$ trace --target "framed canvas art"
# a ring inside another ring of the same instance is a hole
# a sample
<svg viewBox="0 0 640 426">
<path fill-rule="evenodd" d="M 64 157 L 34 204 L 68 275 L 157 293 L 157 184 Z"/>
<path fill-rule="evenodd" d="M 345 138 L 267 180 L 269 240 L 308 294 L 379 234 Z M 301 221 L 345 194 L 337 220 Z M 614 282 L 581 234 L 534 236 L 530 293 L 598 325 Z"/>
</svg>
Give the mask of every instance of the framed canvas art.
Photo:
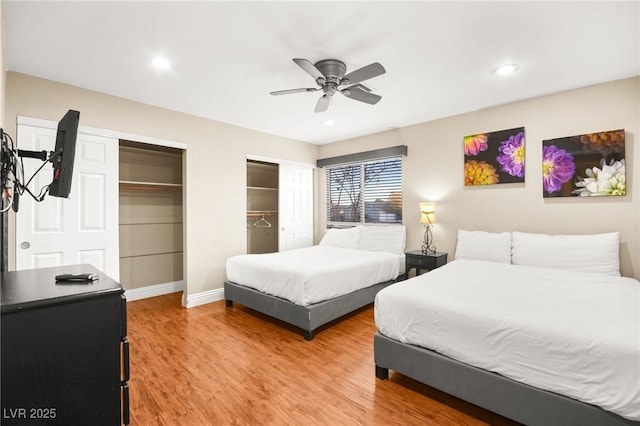
<svg viewBox="0 0 640 426">
<path fill-rule="evenodd" d="M 603 196 L 619 196 L 626 195 L 625 156 L 625 129 L 614 130 L 571 136 L 542 141 L 542 163 L 543 197 Z"/>
<path fill-rule="evenodd" d="M 525 136 L 524 127 L 472 135 L 464 137 L 464 172 L 465 186 L 488 185 L 505 183 L 524 182 L 525 177 Z"/>
</svg>

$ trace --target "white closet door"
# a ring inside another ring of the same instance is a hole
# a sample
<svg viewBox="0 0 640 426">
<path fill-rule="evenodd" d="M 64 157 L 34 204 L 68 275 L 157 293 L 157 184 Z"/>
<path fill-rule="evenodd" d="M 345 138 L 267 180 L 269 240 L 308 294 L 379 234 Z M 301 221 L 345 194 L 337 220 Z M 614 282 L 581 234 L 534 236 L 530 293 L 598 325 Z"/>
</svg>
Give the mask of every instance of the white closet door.
<svg viewBox="0 0 640 426">
<path fill-rule="evenodd" d="M 313 167 L 299 164 L 279 163 L 279 221 L 280 225 L 279 240 L 279 252 L 313 245 Z"/>
<path fill-rule="evenodd" d="M 75 264 L 89 263 L 119 281 L 118 174 L 118 139 L 83 133 L 81 128 L 78 134 L 71 192 L 68 199 L 47 196 L 40 204 L 26 194 L 20 200 L 19 211 L 16 217 L 16 270 Z M 21 149 L 53 151 L 55 145 L 57 122 L 41 126 L 18 124 L 18 145 Z M 47 163 L 30 185 L 30 189 L 37 194 L 42 187 L 52 181 L 52 167 Z M 30 177 L 42 163 L 37 159 L 24 158 L 25 176 Z"/>
</svg>

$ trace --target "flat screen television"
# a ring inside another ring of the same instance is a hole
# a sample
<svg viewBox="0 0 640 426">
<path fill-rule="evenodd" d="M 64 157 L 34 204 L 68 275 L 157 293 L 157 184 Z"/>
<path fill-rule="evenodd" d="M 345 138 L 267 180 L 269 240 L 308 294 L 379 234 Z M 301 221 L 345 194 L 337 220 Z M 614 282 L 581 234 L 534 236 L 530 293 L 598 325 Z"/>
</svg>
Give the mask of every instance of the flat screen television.
<svg viewBox="0 0 640 426">
<path fill-rule="evenodd" d="M 53 167 L 53 180 L 49 187 L 49 195 L 57 197 L 68 198 L 71 188 L 75 155 L 75 151 L 79 119 L 79 112 L 74 110 L 69 110 L 58 123 L 56 141 L 54 153 L 51 159 Z"/>
</svg>

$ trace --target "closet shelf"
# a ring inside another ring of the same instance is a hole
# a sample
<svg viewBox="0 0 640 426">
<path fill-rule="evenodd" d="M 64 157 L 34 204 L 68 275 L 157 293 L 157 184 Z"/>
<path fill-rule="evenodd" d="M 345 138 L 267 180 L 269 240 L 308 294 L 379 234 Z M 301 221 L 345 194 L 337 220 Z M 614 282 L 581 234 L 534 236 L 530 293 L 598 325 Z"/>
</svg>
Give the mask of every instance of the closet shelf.
<svg viewBox="0 0 640 426">
<path fill-rule="evenodd" d="M 247 189 L 250 190 L 254 190 L 273 191 L 277 191 L 278 189 L 279 188 L 269 187 L 251 186 L 247 186 Z"/>
<path fill-rule="evenodd" d="M 120 258 L 123 259 L 127 259 L 145 257 L 156 256 L 169 255 L 182 254 L 183 252 L 182 250 L 179 250 L 175 251 L 168 251 L 156 252 L 140 253 L 121 255 Z"/>
<path fill-rule="evenodd" d="M 279 213 L 277 211 L 271 210 L 253 210 L 251 211 L 247 211 L 247 217 L 264 216 L 271 216 L 276 215 Z"/>
<path fill-rule="evenodd" d="M 128 220 L 119 222 L 119 226 L 127 226 L 150 225 L 183 225 L 182 219 L 178 220 L 168 219 L 163 220 L 155 218 L 148 219 L 146 218 L 141 218 L 133 219 L 129 218 Z"/>
<path fill-rule="evenodd" d="M 161 191 L 182 191 L 182 184 L 167 183 L 153 182 L 129 181 L 119 181 L 119 186 L 121 190 L 132 190 L 136 191 L 138 190 Z"/>
</svg>

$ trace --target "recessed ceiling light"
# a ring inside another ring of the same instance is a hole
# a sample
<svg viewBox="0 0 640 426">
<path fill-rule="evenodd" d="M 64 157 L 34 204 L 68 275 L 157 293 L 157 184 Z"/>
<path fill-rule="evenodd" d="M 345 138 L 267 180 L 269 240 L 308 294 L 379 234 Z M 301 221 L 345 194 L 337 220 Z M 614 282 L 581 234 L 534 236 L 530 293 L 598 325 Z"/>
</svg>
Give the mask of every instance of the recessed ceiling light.
<svg viewBox="0 0 640 426">
<path fill-rule="evenodd" d="M 501 76 L 508 75 L 514 72 L 519 68 L 517 64 L 506 64 L 494 69 L 494 73 Z"/>
<path fill-rule="evenodd" d="M 330 126 L 334 125 L 334 121 L 329 119 L 327 120 L 325 120 L 324 123 L 325 126 Z"/>
<path fill-rule="evenodd" d="M 161 70 L 166 70 L 170 68 L 170 64 L 167 59 L 166 59 L 162 57 L 157 57 L 153 59 L 152 64 L 156 69 Z"/>
</svg>

